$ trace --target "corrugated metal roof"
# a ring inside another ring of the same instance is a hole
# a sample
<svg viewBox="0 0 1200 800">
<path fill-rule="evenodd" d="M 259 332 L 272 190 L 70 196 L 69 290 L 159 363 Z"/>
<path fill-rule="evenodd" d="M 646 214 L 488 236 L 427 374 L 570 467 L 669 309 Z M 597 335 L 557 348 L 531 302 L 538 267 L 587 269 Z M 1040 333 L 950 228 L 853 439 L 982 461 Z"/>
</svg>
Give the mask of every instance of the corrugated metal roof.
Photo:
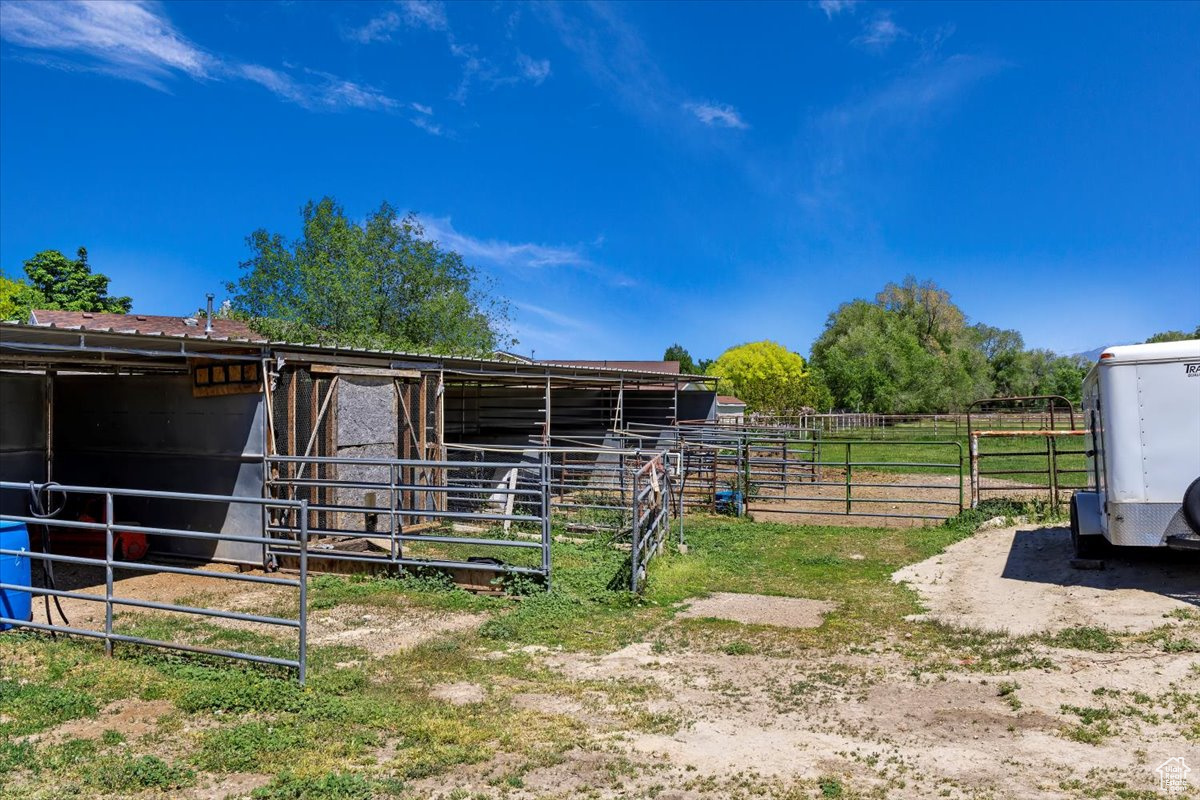
<svg viewBox="0 0 1200 800">
<path fill-rule="evenodd" d="M 197 334 L 164 331 L 151 333 L 117 328 L 100 328 L 93 325 L 72 324 L 60 325 L 53 323 L 32 324 L 5 322 L 0 324 L 0 332 L 11 338 L 14 333 L 25 331 L 32 333 L 53 331 L 93 333 L 149 342 L 174 340 L 217 345 L 250 346 L 266 349 L 329 355 L 350 355 L 427 362 L 431 368 L 488 369 L 497 374 L 541 374 L 547 369 L 566 374 L 592 373 L 598 375 L 631 375 L 657 377 L 660 381 L 664 375 L 661 371 L 626 369 L 597 366 L 585 366 L 578 363 L 541 361 L 529 365 L 501 359 L 464 356 L 450 356 L 428 353 L 294 342 L 273 341 L 257 338 L 217 335 L 205 335 L 201 326 Z M 706 377 L 680 375 L 680 378 L 702 380 Z M 164 350 L 163 354 L 169 356 L 179 354 Z"/>
</svg>

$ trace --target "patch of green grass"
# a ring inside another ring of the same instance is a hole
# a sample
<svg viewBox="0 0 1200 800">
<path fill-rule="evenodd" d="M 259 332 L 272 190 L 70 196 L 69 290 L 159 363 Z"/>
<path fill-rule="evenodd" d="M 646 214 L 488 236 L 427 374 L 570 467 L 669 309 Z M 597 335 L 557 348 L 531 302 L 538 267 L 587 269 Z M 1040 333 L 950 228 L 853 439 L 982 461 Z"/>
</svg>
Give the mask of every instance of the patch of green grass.
<svg viewBox="0 0 1200 800">
<path fill-rule="evenodd" d="M 178 765 L 169 763 L 154 755 L 144 755 L 139 757 L 119 756 L 105 756 L 94 761 L 84 776 L 84 784 L 106 793 L 138 791 L 149 789 L 168 790 L 184 788 L 193 784 L 196 778 L 194 771 Z"/>
<path fill-rule="evenodd" d="M 750 654 L 754 652 L 753 646 L 745 642 L 739 640 L 728 643 L 721 649 L 725 654 L 734 656 Z"/>
<path fill-rule="evenodd" d="M 256 721 L 207 732 L 202 738 L 199 751 L 194 760 L 195 765 L 202 770 L 221 773 L 226 772 L 272 771 L 289 763 L 289 758 L 311 745 L 312 739 L 303 728 L 292 724 L 272 724 Z"/>
<path fill-rule="evenodd" d="M 0 736 L 18 736 L 37 732 L 76 718 L 94 716 L 98 710 L 97 703 L 89 693 L 36 682 L 22 684 L 11 681 L 2 681 L 0 685 L 0 713 L 8 720 L 0 724 Z"/>
<path fill-rule="evenodd" d="M 360 775 L 339 773 L 330 773 L 317 777 L 300 777 L 288 771 L 277 776 L 266 786 L 254 790 L 250 796 L 256 800 L 373 800 L 375 787 L 372 781 Z"/>
<path fill-rule="evenodd" d="M 1097 652 L 1112 652 L 1120 648 L 1120 642 L 1112 633 L 1102 628 L 1091 626 L 1076 626 L 1064 629 L 1054 634 L 1044 637 L 1044 641 L 1050 645 L 1061 648 Z"/>
</svg>

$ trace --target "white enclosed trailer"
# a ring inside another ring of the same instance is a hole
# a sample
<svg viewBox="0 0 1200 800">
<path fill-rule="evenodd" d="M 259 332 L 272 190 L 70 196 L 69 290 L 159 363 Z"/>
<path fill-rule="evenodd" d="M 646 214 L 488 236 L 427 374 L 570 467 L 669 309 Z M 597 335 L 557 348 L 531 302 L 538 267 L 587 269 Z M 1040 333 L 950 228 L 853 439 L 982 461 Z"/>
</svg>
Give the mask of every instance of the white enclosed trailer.
<svg viewBox="0 0 1200 800">
<path fill-rule="evenodd" d="M 1089 488 L 1076 493 L 1071 500 L 1071 530 L 1077 556 L 1094 555 L 1106 545 L 1200 549 L 1200 339 L 1176 342 L 1111 347 L 1104 350 L 1084 380 L 1082 402 L 1088 434 L 1087 461 Z"/>
</svg>

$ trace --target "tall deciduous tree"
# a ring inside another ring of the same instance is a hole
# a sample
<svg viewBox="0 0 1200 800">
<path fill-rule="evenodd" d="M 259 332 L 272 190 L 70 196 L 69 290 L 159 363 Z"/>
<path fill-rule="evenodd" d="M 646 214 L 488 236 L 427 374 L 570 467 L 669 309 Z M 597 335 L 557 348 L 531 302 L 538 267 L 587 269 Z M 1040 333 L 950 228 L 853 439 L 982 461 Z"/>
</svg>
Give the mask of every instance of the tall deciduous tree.
<svg viewBox="0 0 1200 800">
<path fill-rule="evenodd" d="M 57 250 L 47 250 L 37 253 L 23 264 L 28 280 L 28 291 L 17 289 L 32 306 L 53 310 L 123 313 L 128 313 L 133 304 L 131 297 L 112 297 L 108 295 L 109 277 L 101 273 L 94 273 L 88 263 L 87 249 L 81 246 L 74 261 Z"/>
<path fill-rule="evenodd" d="M 247 315 L 264 335 L 278 339 L 398 349 L 416 349 L 459 354 L 482 354 L 513 343 L 506 335 L 509 313 L 506 301 L 492 297 L 475 269 L 465 263 L 461 256 L 428 239 L 415 215 L 401 216 L 386 202 L 359 224 L 347 218 L 341 205 L 329 197 L 303 207 L 301 237 L 288 243 L 282 235 L 259 229 L 247 238 L 252 256 L 241 264 L 242 278 L 228 285 L 234 311 Z"/>
<path fill-rule="evenodd" d="M 821 385 L 807 368 L 801 356 L 772 341 L 761 341 L 734 346 L 725 351 L 709 366 L 707 374 L 720 378 L 719 389 L 723 392 L 730 392 L 746 403 L 749 410 L 767 412 L 790 412 L 806 407 L 823 408 L 828 406 L 828 398 Z"/>
</svg>

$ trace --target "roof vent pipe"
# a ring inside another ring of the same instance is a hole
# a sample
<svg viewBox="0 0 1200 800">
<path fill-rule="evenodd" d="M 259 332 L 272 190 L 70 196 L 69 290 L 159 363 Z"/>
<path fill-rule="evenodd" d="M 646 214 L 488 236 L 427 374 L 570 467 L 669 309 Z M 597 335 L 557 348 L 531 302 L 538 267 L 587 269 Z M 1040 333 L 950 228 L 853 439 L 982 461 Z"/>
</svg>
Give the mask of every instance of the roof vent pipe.
<svg viewBox="0 0 1200 800">
<path fill-rule="evenodd" d="M 207 293 L 207 307 L 205 331 L 206 334 L 211 334 L 213 330 L 213 305 L 214 297 L 213 293 Z"/>
</svg>

